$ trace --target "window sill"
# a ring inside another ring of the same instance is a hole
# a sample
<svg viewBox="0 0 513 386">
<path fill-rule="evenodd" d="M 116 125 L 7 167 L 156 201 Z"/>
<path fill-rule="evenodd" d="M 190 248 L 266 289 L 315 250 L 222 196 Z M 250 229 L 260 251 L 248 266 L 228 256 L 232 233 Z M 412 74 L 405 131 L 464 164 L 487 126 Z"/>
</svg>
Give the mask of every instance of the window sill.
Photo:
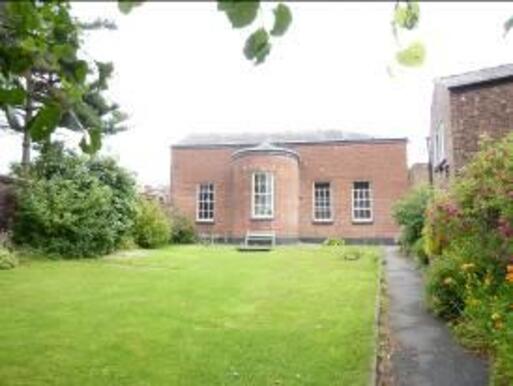
<svg viewBox="0 0 513 386">
<path fill-rule="evenodd" d="M 334 220 L 332 219 L 312 219 L 312 223 L 318 225 L 332 225 L 334 222 Z"/>
<path fill-rule="evenodd" d="M 265 221 L 274 220 L 274 216 L 269 216 L 271 217 L 251 217 L 250 220 L 253 221 Z"/>
<path fill-rule="evenodd" d="M 196 219 L 196 221 L 195 222 L 199 224 L 214 224 L 215 221 L 213 219 L 211 220 L 206 220 Z"/>
<path fill-rule="evenodd" d="M 374 223 L 373 219 L 369 220 L 357 220 L 353 219 L 352 222 L 353 225 L 372 225 Z"/>
</svg>

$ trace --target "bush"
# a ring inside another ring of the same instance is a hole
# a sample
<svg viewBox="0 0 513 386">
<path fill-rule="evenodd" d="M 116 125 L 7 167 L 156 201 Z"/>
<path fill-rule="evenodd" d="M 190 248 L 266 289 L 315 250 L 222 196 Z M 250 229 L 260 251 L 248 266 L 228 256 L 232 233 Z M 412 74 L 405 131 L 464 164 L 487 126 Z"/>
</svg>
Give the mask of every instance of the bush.
<svg viewBox="0 0 513 386">
<path fill-rule="evenodd" d="M 441 258 L 434 261 L 428 272 L 426 286 L 426 291 L 428 298 L 428 304 L 435 314 L 449 320 L 453 320 L 460 316 L 464 309 L 465 287 L 465 279 L 460 268 L 461 263 L 458 259 L 450 258 Z"/>
<path fill-rule="evenodd" d="M 426 251 L 430 256 L 432 264 L 428 272 L 427 291 L 429 303 L 436 313 L 450 320 L 459 338 L 469 346 L 490 351 L 495 359 L 492 380 L 494 385 L 513 384 L 513 347 L 510 340 L 513 335 L 513 284 L 507 280 L 507 266 L 513 264 L 513 133 L 496 143 L 485 139 L 480 150 L 455 180 L 447 193 L 437 195 L 429 206 L 423 233 Z"/>
<path fill-rule="evenodd" d="M 178 212 L 176 211 L 171 213 L 171 236 L 170 238 L 172 243 L 181 244 L 189 244 L 197 242 L 198 238 L 196 230 L 193 223 L 189 219 Z"/>
<path fill-rule="evenodd" d="M 143 198 L 138 201 L 137 213 L 133 231 L 133 235 L 135 243 L 143 248 L 155 248 L 167 244 L 169 240 L 170 224 L 167 216 L 156 201 Z"/>
<path fill-rule="evenodd" d="M 13 239 L 15 243 L 40 250 L 45 253 L 70 258 L 98 256 L 109 253 L 118 248 L 122 241 L 131 231 L 135 214 L 136 193 L 134 179 L 128 172 L 116 165 L 115 161 L 105 158 L 90 159 L 65 150 L 59 145 L 52 145 L 43 149 L 39 158 L 32 164 L 28 174 L 16 187 L 16 200 L 17 206 L 13 227 Z"/>
<path fill-rule="evenodd" d="M 17 258 L 13 252 L 11 252 L 7 249 L 1 246 L 0 247 L 0 270 L 5 270 L 15 268 L 19 263 Z"/>
<path fill-rule="evenodd" d="M 425 251 L 425 246 L 424 237 L 421 237 L 414 243 L 411 249 L 412 252 L 419 264 L 424 266 L 429 264 L 429 258 L 426 252 Z"/>
<path fill-rule="evenodd" d="M 346 244 L 344 240 L 339 238 L 328 238 L 324 240 L 323 245 L 328 246 L 343 246 Z"/>
<path fill-rule="evenodd" d="M 393 210 L 393 216 L 396 221 L 401 227 L 400 243 L 403 250 L 407 253 L 421 252 L 421 248 L 417 244 L 422 237 L 422 232 L 424 225 L 426 214 L 426 210 L 429 202 L 432 197 L 432 189 L 427 186 L 416 187 L 394 205 Z"/>
</svg>

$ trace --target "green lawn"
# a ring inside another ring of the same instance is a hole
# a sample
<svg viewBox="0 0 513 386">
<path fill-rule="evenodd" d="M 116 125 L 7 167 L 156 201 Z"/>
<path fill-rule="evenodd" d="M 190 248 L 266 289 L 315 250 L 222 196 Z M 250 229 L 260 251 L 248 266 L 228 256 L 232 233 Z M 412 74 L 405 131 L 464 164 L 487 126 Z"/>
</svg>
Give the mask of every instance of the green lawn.
<svg viewBox="0 0 513 386">
<path fill-rule="evenodd" d="M 374 312 L 378 268 L 378 249 L 367 249 L 364 258 L 350 262 L 334 254 L 335 248 L 317 246 L 281 247 L 269 253 L 240 253 L 229 247 L 174 246 L 154 251 L 133 251 L 98 260 L 64 261 L 29 261 L 12 271 L 0 271 L 0 385 L 168 385 L 173 386 L 264 385 L 367 385 L 370 375 L 374 344 Z"/>
</svg>

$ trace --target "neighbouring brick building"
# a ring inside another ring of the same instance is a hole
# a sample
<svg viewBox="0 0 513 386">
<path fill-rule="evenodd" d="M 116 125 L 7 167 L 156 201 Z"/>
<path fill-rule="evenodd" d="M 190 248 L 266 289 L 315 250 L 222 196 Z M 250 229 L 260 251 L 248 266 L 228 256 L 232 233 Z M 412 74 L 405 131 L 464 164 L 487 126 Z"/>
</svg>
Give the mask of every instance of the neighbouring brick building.
<svg viewBox="0 0 513 386">
<path fill-rule="evenodd" d="M 409 183 L 411 188 L 421 185 L 427 185 L 430 183 L 429 174 L 429 165 L 426 163 L 414 163 L 410 168 L 408 173 Z"/>
<path fill-rule="evenodd" d="M 408 190 L 408 175 L 406 161 L 406 138 L 373 138 L 358 134 L 335 131 L 316 131 L 312 132 L 294 133 L 190 136 L 171 147 L 171 204 L 194 221 L 199 232 L 232 241 L 241 240 L 248 231 L 274 231 L 278 241 L 319 241 L 329 237 L 341 237 L 349 241 L 393 242 L 399 233 L 391 215 L 391 206 Z"/>
<path fill-rule="evenodd" d="M 450 180 L 471 158 L 477 150 L 480 136 L 486 134 L 493 138 L 498 139 L 513 130 L 513 63 L 496 67 L 445 77 L 435 80 L 435 84 L 431 109 L 431 124 L 429 142 L 431 171 L 434 184 L 441 187 L 445 187 Z"/>
</svg>

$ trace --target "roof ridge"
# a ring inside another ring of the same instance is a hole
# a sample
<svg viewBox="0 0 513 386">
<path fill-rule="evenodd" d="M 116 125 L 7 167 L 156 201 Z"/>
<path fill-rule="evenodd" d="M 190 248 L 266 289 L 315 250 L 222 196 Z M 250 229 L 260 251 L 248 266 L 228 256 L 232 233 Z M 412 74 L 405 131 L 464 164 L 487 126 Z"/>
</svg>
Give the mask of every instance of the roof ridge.
<svg viewBox="0 0 513 386">
<path fill-rule="evenodd" d="M 507 78 L 513 76 L 513 63 L 505 63 L 499 65 L 468 71 L 460 73 L 443 76 L 435 78 L 435 83 L 439 83 L 449 87 L 455 87 L 472 84 L 476 84 L 499 79 Z"/>
</svg>

